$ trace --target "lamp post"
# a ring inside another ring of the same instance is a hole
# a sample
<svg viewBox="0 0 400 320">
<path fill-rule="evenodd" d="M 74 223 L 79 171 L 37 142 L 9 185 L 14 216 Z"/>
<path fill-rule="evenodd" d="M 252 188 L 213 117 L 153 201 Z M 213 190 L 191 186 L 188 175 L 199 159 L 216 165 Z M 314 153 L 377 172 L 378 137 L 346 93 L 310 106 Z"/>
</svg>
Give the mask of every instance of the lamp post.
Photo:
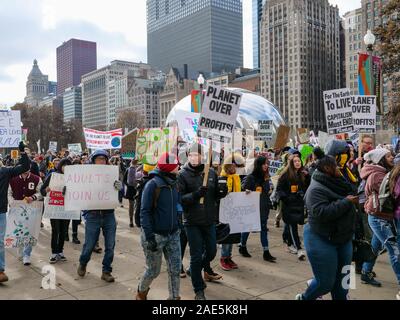
<svg viewBox="0 0 400 320">
<path fill-rule="evenodd" d="M 197 80 L 198 83 L 200 88 L 201 98 L 201 105 L 203 102 L 203 90 L 205 82 L 205 80 L 203 76 L 204 75 L 200 73 Z"/>
</svg>

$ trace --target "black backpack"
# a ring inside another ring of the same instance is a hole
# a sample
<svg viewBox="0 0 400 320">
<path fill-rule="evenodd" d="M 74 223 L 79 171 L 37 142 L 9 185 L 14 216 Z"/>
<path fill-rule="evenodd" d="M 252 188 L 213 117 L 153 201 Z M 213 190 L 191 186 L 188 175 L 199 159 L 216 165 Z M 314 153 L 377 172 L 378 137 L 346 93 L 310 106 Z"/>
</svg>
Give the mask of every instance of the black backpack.
<svg viewBox="0 0 400 320">
<path fill-rule="evenodd" d="M 137 227 L 141 227 L 140 220 L 141 201 L 144 188 L 147 183 L 153 179 L 151 179 L 145 178 L 137 182 L 137 191 L 134 200 L 134 215 L 135 223 Z M 154 192 L 153 203 L 153 209 L 157 208 L 157 204 L 161 189 L 157 187 Z"/>
</svg>

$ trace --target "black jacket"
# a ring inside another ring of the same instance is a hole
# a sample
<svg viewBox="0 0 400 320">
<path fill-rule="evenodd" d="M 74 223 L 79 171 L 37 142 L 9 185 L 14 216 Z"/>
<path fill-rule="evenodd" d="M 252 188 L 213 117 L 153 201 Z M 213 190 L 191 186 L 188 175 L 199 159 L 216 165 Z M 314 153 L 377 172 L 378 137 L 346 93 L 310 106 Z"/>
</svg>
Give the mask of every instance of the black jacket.
<svg viewBox="0 0 400 320">
<path fill-rule="evenodd" d="M 13 167 L 0 167 L 0 214 L 5 214 L 8 210 L 8 194 L 9 182 L 12 178 L 30 170 L 30 160 L 26 154 L 22 153 L 21 157 L 17 166 Z"/>
<path fill-rule="evenodd" d="M 200 204 L 200 198 L 196 193 L 203 184 L 204 170 L 199 172 L 193 168 L 188 164 L 186 164 L 179 173 L 178 178 L 178 187 L 181 198 L 181 203 L 184 210 L 184 217 L 183 222 L 185 225 L 208 226 L 216 223 L 218 216 L 218 202 L 221 198 L 225 197 L 227 193 L 226 190 L 219 189 L 218 184 L 218 177 L 214 170 L 210 168 L 208 180 L 208 190 L 203 204 Z"/>
<path fill-rule="evenodd" d="M 270 191 L 270 182 L 269 180 L 265 181 L 264 179 L 258 179 L 252 174 L 248 174 L 244 179 L 242 185 L 242 190 L 244 191 L 246 190 L 255 191 L 262 189 L 260 196 L 260 217 L 263 217 L 268 216 L 270 208 L 272 206 L 269 195 Z"/>
</svg>

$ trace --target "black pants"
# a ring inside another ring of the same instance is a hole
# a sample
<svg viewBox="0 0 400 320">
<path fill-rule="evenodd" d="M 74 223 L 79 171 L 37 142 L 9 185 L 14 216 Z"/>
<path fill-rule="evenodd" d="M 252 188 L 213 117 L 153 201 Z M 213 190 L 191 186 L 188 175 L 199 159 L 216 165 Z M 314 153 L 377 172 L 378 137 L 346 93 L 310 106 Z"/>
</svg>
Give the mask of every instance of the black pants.
<svg viewBox="0 0 400 320">
<path fill-rule="evenodd" d="M 181 230 L 180 235 L 181 253 L 181 258 L 183 261 L 183 259 L 185 252 L 188 241 L 187 238 L 185 228 L 182 227 Z M 183 263 L 182 265 L 182 270 L 183 268 Z"/>
<path fill-rule="evenodd" d="M 130 200 L 129 198 L 129 215 L 130 223 L 133 224 L 133 220 L 134 212 L 135 205 L 134 200 Z"/>
<path fill-rule="evenodd" d="M 77 237 L 78 233 L 78 227 L 81 222 L 81 220 L 72 220 L 72 233 L 73 237 Z M 67 227 L 65 232 L 65 236 L 68 236 L 69 228 L 69 227 L 71 220 L 68 220 L 68 222 Z"/>
<path fill-rule="evenodd" d="M 285 226 L 283 234 L 283 238 L 286 243 L 288 246 L 292 246 L 292 245 L 298 250 L 302 249 L 301 248 L 301 244 L 300 239 L 298 233 L 298 224 L 285 224 Z"/>
<path fill-rule="evenodd" d="M 56 254 L 63 253 L 65 235 L 68 229 L 69 220 L 62 220 L 50 219 L 52 230 L 51 240 L 51 244 L 52 254 Z"/>
</svg>

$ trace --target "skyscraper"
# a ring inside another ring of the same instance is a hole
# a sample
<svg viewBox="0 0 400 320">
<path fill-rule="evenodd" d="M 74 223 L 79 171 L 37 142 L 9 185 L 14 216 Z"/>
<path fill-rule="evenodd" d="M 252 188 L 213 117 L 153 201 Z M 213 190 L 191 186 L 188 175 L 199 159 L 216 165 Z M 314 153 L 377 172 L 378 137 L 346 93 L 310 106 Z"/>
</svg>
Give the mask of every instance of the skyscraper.
<svg viewBox="0 0 400 320">
<path fill-rule="evenodd" d="M 28 78 L 26 85 L 26 92 L 25 103 L 30 106 L 34 107 L 38 107 L 41 102 L 43 98 L 47 96 L 49 92 L 49 88 L 48 75 L 43 75 L 39 67 L 36 58 L 33 63 L 33 66 Z"/>
<path fill-rule="evenodd" d="M 234 71 L 235 68 L 243 65 L 242 0 L 147 0 L 147 5 L 148 63 L 166 73 L 170 70 L 171 66 L 177 67 L 180 73 L 184 74 L 183 64 L 188 64 L 189 78 L 197 78 L 198 72 L 208 73 L 226 71 Z"/>
<path fill-rule="evenodd" d="M 261 57 L 261 91 L 262 95 L 278 106 L 286 121 L 294 128 L 326 129 L 326 124 L 323 101 L 323 91 L 339 88 L 340 84 L 339 12 L 338 7 L 330 6 L 328 0 L 273 0 L 266 3 L 262 20 L 260 37 Z"/>
<path fill-rule="evenodd" d="M 260 54 L 259 56 L 260 48 L 260 25 L 262 17 L 263 8 L 265 4 L 266 0 L 253 0 L 252 14 L 253 34 L 253 68 L 255 68 L 256 69 L 260 67 Z"/>
<path fill-rule="evenodd" d="M 57 86 L 58 84 L 57 93 L 62 96 L 65 90 L 66 89 L 74 86 L 78 86 L 81 82 L 82 75 L 89 73 L 97 69 L 97 54 L 96 43 L 88 41 L 74 39 L 70 39 L 69 41 L 65 42 L 59 47 L 57 49 Z"/>
</svg>

